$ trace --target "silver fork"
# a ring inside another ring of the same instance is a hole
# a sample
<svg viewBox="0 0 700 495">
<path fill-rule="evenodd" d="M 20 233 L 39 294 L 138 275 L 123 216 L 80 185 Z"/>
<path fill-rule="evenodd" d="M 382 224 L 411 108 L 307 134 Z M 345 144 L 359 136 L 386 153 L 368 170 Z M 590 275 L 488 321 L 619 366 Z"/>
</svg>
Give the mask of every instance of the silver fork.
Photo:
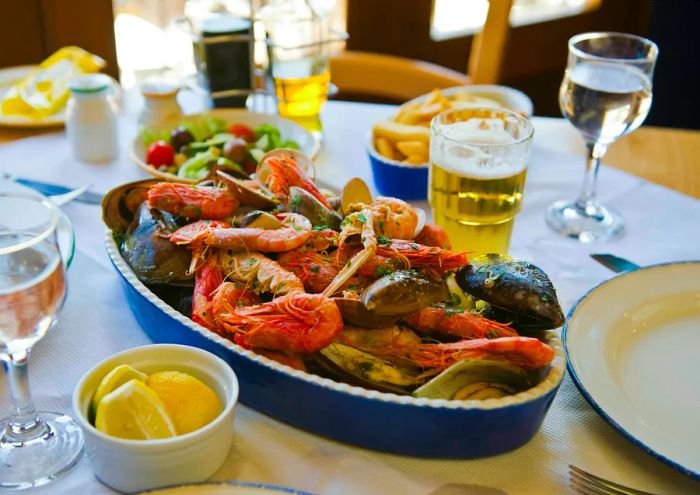
<svg viewBox="0 0 700 495">
<path fill-rule="evenodd" d="M 585 495 L 653 495 L 653 494 L 622 485 L 605 479 L 592 474 L 576 466 L 569 464 L 570 484 L 576 492 Z"/>
</svg>

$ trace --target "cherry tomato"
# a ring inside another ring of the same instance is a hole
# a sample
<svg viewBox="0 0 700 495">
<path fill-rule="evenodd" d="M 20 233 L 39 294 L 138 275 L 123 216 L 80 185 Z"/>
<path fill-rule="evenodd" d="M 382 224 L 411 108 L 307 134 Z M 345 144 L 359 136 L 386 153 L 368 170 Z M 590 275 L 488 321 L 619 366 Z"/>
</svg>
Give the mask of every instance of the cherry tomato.
<svg viewBox="0 0 700 495">
<path fill-rule="evenodd" d="M 173 147 L 169 144 L 162 140 L 152 143 L 148 148 L 146 158 L 147 163 L 157 168 L 164 165 L 167 166 L 174 164 L 175 153 Z"/>
<path fill-rule="evenodd" d="M 242 138 L 246 141 L 250 143 L 256 141 L 254 130 L 250 127 L 244 124 L 240 123 L 236 123 L 229 126 L 228 132 L 238 137 Z"/>
</svg>

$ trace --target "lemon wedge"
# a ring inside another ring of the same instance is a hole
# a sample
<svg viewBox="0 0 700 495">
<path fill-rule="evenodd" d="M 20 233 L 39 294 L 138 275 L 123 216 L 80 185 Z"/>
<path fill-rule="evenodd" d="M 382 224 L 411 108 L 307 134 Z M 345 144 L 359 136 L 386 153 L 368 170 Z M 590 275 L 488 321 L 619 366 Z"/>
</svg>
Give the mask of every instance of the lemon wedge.
<svg viewBox="0 0 700 495">
<path fill-rule="evenodd" d="M 121 438 L 142 440 L 172 437 L 176 435 L 176 431 L 163 403 L 156 394 L 141 381 L 133 378 L 102 398 L 97 407 L 95 425 L 97 429 L 109 435 Z"/>
<path fill-rule="evenodd" d="M 186 373 L 175 371 L 162 371 L 150 375 L 146 380 L 146 384 L 161 400 L 174 424 L 178 434 L 184 434 L 203 427 L 217 417 L 223 409 L 220 399 L 212 389 L 200 380 Z"/>
<path fill-rule="evenodd" d="M 94 418 L 99 404 L 103 397 L 110 393 L 125 383 L 133 379 L 145 382 L 147 378 L 147 375 L 128 365 L 119 365 L 111 370 L 101 381 L 94 395 L 90 405 L 91 411 L 91 417 Z"/>
</svg>

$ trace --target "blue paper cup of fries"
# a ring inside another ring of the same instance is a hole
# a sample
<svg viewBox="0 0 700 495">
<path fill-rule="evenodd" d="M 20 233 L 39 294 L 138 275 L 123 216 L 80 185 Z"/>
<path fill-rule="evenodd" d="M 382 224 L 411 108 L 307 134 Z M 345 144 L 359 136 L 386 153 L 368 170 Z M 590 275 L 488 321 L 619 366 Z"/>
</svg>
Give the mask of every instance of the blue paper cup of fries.
<svg viewBox="0 0 700 495">
<path fill-rule="evenodd" d="M 429 163 L 412 164 L 388 158 L 379 153 L 375 147 L 373 134 L 369 134 L 367 148 L 376 189 L 381 195 L 397 197 L 406 200 L 422 200 L 427 198 L 427 191 Z"/>
</svg>

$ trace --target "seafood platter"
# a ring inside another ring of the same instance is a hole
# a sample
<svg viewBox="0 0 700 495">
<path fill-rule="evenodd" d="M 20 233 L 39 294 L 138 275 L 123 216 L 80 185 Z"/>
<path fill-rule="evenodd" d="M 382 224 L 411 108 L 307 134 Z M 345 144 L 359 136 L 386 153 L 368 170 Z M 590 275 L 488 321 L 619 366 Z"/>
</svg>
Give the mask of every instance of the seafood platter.
<svg viewBox="0 0 700 495">
<path fill-rule="evenodd" d="M 354 178 L 340 191 L 326 191 L 316 186 L 313 162 L 302 151 L 278 148 L 262 156 L 253 174 L 244 175 L 217 168 L 196 185 L 148 179 L 119 186 L 104 196 L 103 207 L 108 252 L 121 278 L 131 308 L 147 335 L 155 342 L 186 344 L 206 349 L 227 361 L 239 377 L 242 402 L 274 418 L 336 440 L 388 452 L 431 457 L 469 458 L 498 454 L 522 446 L 537 432 L 562 380 L 565 361 L 556 329 L 565 321 L 553 286 L 546 274 L 529 262 L 495 254 L 474 256 L 451 249 L 447 235 L 440 227 L 426 222 L 425 212 L 397 198 L 372 196 L 364 181 Z"/>
</svg>

